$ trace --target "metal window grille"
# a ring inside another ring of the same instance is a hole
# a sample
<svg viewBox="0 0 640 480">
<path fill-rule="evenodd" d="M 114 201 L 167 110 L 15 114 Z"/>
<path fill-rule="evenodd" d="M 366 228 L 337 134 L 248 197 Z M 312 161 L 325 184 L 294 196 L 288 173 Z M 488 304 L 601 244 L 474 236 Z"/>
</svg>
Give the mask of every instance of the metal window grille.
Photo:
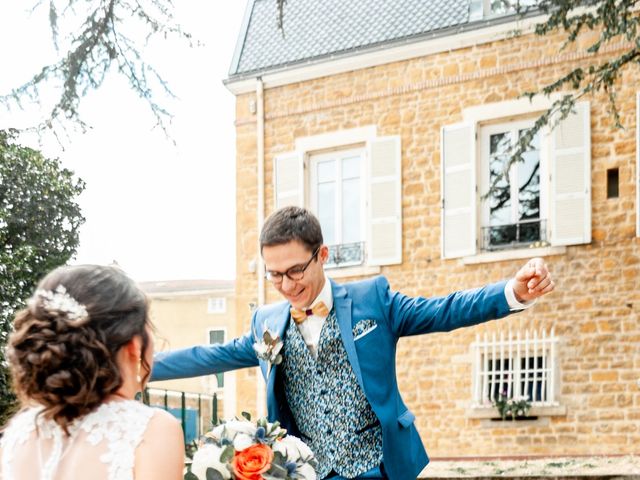
<svg viewBox="0 0 640 480">
<path fill-rule="evenodd" d="M 556 356 L 558 340 L 552 328 L 549 336 L 545 330 L 518 332 L 514 335 L 510 331 L 506 337 L 502 331 L 498 338 L 494 332 L 490 337 L 486 332 L 482 339 L 478 335 L 472 346 L 474 368 L 473 381 L 473 407 L 489 406 L 502 395 L 508 398 L 527 397 L 531 404 L 537 406 L 553 406 L 558 405 L 556 398 Z"/>
<path fill-rule="evenodd" d="M 485 251 L 491 251 L 505 249 L 520 248 L 524 246 L 530 246 L 536 242 L 547 245 L 547 225 L 545 219 L 534 219 L 519 222 L 519 223 L 494 226 L 482 227 L 482 240 L 481 249 Z"/>
<path fill-rule="evenodd" d="M 329 258 L 325 265 L 325 268 L 334 268 L 361 265 L 364 261 L 364 242 L 357 242 L 348 244 L 330 245 L 329 248 Z"/>
</svg>

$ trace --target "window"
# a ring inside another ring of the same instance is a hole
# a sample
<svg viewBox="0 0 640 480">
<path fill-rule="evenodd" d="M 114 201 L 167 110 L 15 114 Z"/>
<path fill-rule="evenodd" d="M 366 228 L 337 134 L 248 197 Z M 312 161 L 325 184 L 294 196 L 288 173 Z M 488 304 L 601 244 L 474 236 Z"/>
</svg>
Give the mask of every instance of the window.
<svg viewBox="0 0 640 480">
<path fill-rule="evenodd" d="M 330 257 L 325 267 L 340 266 L 348 266 L 362 264 L 364 259 L 364 241 L 365 237 L 364 224 L 365 211 L 364 170 L 364 150 L 360 149 L 349 149 L 311 155 L 309 163 L 311 167 L 310 180 L 310 207 L 317 215 L 321 225 L 325 244 L 330 246 Z"/>
<path fill-rule="evenodd" d="M 471 108 L 464 112 L 466 122 L 443 127 L 441 142 L 442 191 L 441 196 L 441 249 L 443 258 L 471 257 L 481 253 L 536 247 L 573 245 L 591 243 L 591 229 L 590 112 L 588 102 L 578 103 L 574 112 L 561 122 L 551 131 L 543 130 L 534 139 L 531 149 L 524 154 L 523 162 L 518 162 L 505 172 L 509 149 L 532 125 L 539 111 L 518 100 Z M 505 173 L 489 194 L 489 187 L 501 171 Z"/>
<path fill-rule="evenodd" d="M 488 17 L 511 14 L 518 12 L 523 12 L 532 7 L 535 7 L 539 0 L 471 0 L 470 5 L 470 21 L 477 20 Z"/>
<path fill-rule="evenodd" d="M 540 133 L 534 137 L 530 150 L 524 153 L 522 162 L 514 162 L 507 171 L 510 150 L 534 123 L 530 120 L 482 127 L 480 131 L 481 171 L 481 250 L 495 250 L 529 245 L 535 242 L 546 241 L 546 219 L 541 217 L 541 195 L 547 195 L 546 189 L 541 189 L 541 144 Z"/>
<path fill-rule="evenodd" d="M 208 305 L 207 312 L 211 314 L 226 313 L 226 297 L 213 297 L 208 299 Z"/>
<path fill-rule="evenodd" d="M 619 198 L 619 168 L 607 169 L 607 198 Z"/>
<path fill-rule="evenodd" d="M 486 333 L 482 340 L 478 336 L 472 346 L 472 353 L 474 361 L 473 374 L 473 407 L 491 406 L 501 395 L 511 398 L 526 397 L 533 406 L 554 406 L 558 404 L 556 397 L 556 349 L 558 340 L 552 331 L 549 337 L 544 330 L 532 334 L 527 330 L 523 335 L 520 331 L 514 336 L 510 334 L 505 338 L 504 332 L 497 339 L 495 334 L 490 338 Z"/>
<path fill-rule="evenodd" d="M 305 206 L 317 214 L 322 227 L 325 244 L 330 245 L 330 258 L 326 268 L 333 268 L 359 265 L 372 266 L 398 264 L 402 261 L 401 174 L 401 148 L 399 136 L 379 137 L 375 136 L 375 127 L 365 127 L 297 139 L 295 151 L 277 156 L 274 160 L 274 192 L 275 208 L 291 205 Z"/>
<path fill-rule="evenodd" d="M 225 342 L 225 330 L 220 329 L 216 330 L 209 330 L 209 344 L 220 344 Z M 217 388 L 220 389 L 224 388 L 224 373 L 219 373 L 215 375 L 217 382 Z"/>
</svg>

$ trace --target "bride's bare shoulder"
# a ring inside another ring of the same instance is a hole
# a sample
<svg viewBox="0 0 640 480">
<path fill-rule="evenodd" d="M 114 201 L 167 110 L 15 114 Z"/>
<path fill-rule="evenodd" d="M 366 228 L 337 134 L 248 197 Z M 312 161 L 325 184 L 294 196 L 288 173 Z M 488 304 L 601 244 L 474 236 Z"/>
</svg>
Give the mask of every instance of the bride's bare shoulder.
<svg viewBox="0 0 640 480">
<path fill-rule="evenodd" d="M 153 478 L 157 480 L 181 480 L 183 476 L 184 460 L 184 436 L 179 421 L 168 412 L 159 409 L 155 409 L 137 452 L 135 472 L 135 478 Z"/>
</svg>

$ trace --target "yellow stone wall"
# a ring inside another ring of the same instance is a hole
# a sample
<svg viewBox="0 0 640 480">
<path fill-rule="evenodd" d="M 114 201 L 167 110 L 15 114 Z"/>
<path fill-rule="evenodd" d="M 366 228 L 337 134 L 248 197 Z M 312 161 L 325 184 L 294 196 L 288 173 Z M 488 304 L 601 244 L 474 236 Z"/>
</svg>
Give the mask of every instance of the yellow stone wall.
<svg viewBox="0 0 640 480">
<path fill-rule="evenodd" d="M 640 85 L 640 73 L 636 67 L 628 72 L 619 86 L 618 97 L 624 129 L 614 129 L 604 95 L 588 98 L 591 105 L 592 176 L 592 243 L 567 247 L 566 253 L 546 258 L 557 281 L 556 291 L 530 310 L 501 321 L 450 333 L 401 339 L 397 357 L 397 372 L 403 397 L 417 418 L 417 425 L 431 457 L 537 454 L 610 454 L 639 453 L 640 438 L 640 320 L 640 238 L 635 237 L 636 187 L 635 97 Z M 560 39 L 529 36 L 446 52 L 265 90 L 265 180 L 267 214 L 273 210 L 273 157 L 295 149 L 295 139 L 375 124 L 378 136 L 401 135 L 402 147 L 403 264 L 381 268 L 394 289 L 410 295 L 434 296 L 511 277 L 524 260 L 513 260 L 465 266 L 460 260 L 442 260 L 440 250 L 440 127 L 461 121 L 463 108 L 516 99 L 523 91 L 537 89 L 585 60 L 570 50 L 559 52 Z M 567 413 L 532 422 L 502 423 L 470 418 L 467 412 L 471 399 L 471 362 L 469 346 L 477 333 L 498 331 L 498 327 L 554 329 L 559 338 L 560 385 L 559 398 Z M 256 118 L 248 109 L 254 93 L 237 95 L 237 305 L 257 301 L 258 277 L 248 267 L 257 256 Z M 618 166 L 620 174 L 620 197 L 606 199 L 606 169 Z M 246 409 L 255 410 L 255 395 L 242 399 Z M 280 300 L 276 292 L 269 287 L 266 302 Z M 242 314 L 237 322 L 247 328 L 250 317 Z"/>
</svg>

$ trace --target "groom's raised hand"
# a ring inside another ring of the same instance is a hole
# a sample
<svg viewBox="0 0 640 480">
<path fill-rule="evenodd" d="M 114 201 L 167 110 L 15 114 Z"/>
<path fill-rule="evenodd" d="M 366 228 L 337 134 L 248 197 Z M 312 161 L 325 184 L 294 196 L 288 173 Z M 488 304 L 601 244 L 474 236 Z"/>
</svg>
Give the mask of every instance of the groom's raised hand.
<svg viewBox="0 0 640 480">
<path fill-rule="evenodd" d="M 532 258 L 515 274 L 513 285 L 513 289 L 517 300 L 521 302 L 528 302 L 553 291 L 555 285 L 546 264 L 542 258 Z"/>
</svg>

